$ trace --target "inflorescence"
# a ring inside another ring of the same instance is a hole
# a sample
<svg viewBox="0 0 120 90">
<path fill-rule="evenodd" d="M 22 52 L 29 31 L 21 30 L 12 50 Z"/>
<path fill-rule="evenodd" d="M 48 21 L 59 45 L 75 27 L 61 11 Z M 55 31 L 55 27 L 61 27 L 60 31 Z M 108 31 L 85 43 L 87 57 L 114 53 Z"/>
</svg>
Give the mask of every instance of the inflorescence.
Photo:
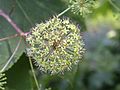
<svg viewBox="0 0 120 90">
<path fill-rule="evenodd" d="M 37 24 L 36 27 L 32 28 L 31 30 L 31 34 L 29 34 L 26 38 L 26 40 L 30 46 L 27 48 L 27 52 L 28 56 L 33 57 L 31 58 L 35 59 L 35 64 L 40 67 L 38 68 L 42 71 L 46 73 L 55 74 L 62 73 L 67 70 L 67 71 L 71 70 L 72 66 L 77 64 L 81 59 L 83 56 L 84 50 L 84 44 L 81 36 L 80 35 L 80 30 L 75 24 L 71 23 L 69 19 L 68 18 L 64 19 L 61 19 L 55 16 L 53 18 L 43 23 Z"/>
<path fill-rule="evenodd" d="M 95 6 L 96 0 L 70 0 L 69 3 L 69 7 L 70 7 L 72 12 L 76 14 L 78 14 L 84 17 L 88 14 L 93 12 L 92 11 L 92 10 Z"/>
<path fill-rule="evenodd" d="M 6 82 L 5 80 L 7 79 L 5 76 L 5 74 L 0 73 L 0 90 L 4 90 L 6 89 L 2 86 L 7 83 Z"/>
</svg>

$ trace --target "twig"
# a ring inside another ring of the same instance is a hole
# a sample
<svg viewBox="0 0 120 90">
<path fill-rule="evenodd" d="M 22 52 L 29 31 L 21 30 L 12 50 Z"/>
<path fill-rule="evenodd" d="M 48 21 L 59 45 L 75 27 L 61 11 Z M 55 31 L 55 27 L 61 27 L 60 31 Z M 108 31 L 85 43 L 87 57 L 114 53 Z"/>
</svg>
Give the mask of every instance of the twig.
<svg viewBox="0 0 120 90">
<path fill-rule="evenodd" d="M 16 25 L 17 24 L 13 22 L 10 17 L 1 10 L 0 11 L 0 16 L 4 17 L 13 27 L 20 35 L 24 35 L 24 31 L 23 33 L 22 30 Z"/>
<path fill-rule="evenodd" d="M 13 53 L 9 59 L 0 72 L 4 72 L 4 71 L 10 63 L 12 59 L 16 53 L 20 45 L 22 39 L 21 37 Z"/>
</svg>

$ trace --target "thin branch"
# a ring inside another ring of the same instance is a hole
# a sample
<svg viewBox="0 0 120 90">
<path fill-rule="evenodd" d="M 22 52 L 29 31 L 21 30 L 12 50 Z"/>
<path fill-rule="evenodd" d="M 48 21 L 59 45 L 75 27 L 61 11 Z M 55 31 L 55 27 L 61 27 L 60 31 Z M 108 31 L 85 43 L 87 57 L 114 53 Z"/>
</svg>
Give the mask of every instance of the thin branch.
<svg viewBox="0 0 120 90">
<path fill-rule="evenodd" d="M 10 63 L 15 55 L 20 45 L 22 39 L 21 37 L 13 53 L 5 65 L 0 72 L 4 72 L 4 71 Z"/>
<path fill-rule="evenodd" d="M 29 56 L 29 61 L 32 72 L 36 85 L 37 89 L 39 90 L 39 86 L 35 73 L 32 62 L 31 58 Z"/>
<path fill-rule="evenodd" d="M 0 42 L 3 41 L 13 38 L 20 36 L 19 34 L 17 34 L 3 38 L 0 38 Z"/>
<path fill-rule="evenodd" d="M 17 26 L 15 22 L 12 21 L 10 17 L 1 10 L 0 11 L 0 16 L 4 17 L 13 27 L 19 34 L 24 35 L 24 31 L 23 33 L 22 30 Z"/>
</svg>

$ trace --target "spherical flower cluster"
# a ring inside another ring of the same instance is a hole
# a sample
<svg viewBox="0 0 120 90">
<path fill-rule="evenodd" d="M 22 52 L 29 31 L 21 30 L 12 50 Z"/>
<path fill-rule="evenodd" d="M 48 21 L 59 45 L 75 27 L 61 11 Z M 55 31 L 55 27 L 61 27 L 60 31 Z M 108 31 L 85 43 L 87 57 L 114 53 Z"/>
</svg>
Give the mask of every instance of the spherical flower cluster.
<svg viewBox="0 0 120 90">
<path fill-rule="evenodd" d="M 5 82 L 6 78 L 5 76 L 4 78 L 5 74 L 0 73 L 0 90 L 4 90 L 6 89 L 2 86 L 7 83 L 6 82 L 6 80 Z"/>
<path fill-rule="evenodd" d="M 87 15 L 87 14 L 92 12 L 92 10 L 95 6 L 95 4 L 96 0 L 70 0 L 69 3 L 70 3 L 69 7 L 71 7 L 71 10 L 73 13 L 82 15 L 83 17 Z"/>
<path fill-rule="evenodd" d="M 27 54 L 34 59 L 35 59 L 36 65 L 38 65 L 40 70 L 46 73 L 55 74 L 62 73 L 66 70 L 70 70 L 72 66 L 78 63 L 82 57 L 84 52 L 84 44 L 82 39 L 80 35 L 80 31 L 78 27 L 75 24 L 71 23 L 69 19 L 61 19 L 57 17 L 54 16 L 53 18 L 49 20 L 44 23 L 37 24 L 36 27 L 32 28 L 31 33 L 26 38 L 26 40 L 30 46 L 27 50 Z"/>
</svg>

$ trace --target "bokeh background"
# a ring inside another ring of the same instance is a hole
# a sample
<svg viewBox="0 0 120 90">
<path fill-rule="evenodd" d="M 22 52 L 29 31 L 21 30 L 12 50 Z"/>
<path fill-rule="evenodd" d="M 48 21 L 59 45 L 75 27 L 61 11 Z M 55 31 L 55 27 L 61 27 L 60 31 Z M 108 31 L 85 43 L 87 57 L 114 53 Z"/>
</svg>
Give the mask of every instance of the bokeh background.
<svg viewBox="0 0 120 90">
<path fill-rule="evenodd" d="M 120 0 L 113 0 L 114 6 L 115 4 L 118 8 L 117 10 L 109 1 L 109 0 L 98 0 L 99 3 L 97 3 L 98 7 L 93 10 L 93 12 L 86 17 L 84 19 L 82 16 L 73 14 L 70 10 L 62 16 L 64 17 L 68 17 L 80 26 L 81 30 L 81 34 L 85 43 L 86 52 L 84 56 L 83 60 L 80 61 L 79 65 L 75 67 L 69 72 L 65 72 L 65 74 L 63 75 L 56 75 L 50 76 L 52 75 L 42 73 L 38 70 L 36 66 L 34 66 L 36 73 L 37 78 L 39 82 L 41 85 L 41 90 L 43 90 L 46 88 L 51 88 L 51 90 L 120 90 L 120 12 L 119 14 L 120 8 Z M 26 32 L 30 30 L 31 27 L 35 26 L 36 23 L 39 23 L 48 19 L 55 15 L 57 15 L 68 7 L 68 4 L 67 0 L 0 0 L 0 9 L 1 9 L 7 13 L 17 24 L 22 30 Z M 10 68 L 5 72 L 7 76 L 7 81 L 6 90 L 37 90 L 35 86 L 35 85 L 31 71 L 27 55 L 26 55 L 24 50 L 23 50 L 15 57 L 14 58 L 13 62 Z M 9 23 L 4 19 L 0 16 L 0 38 L 8 36 L 16 33 Z M 5 60 L 7 56 L 9 57 L 8 53 L 6 53 L 8 50 L 2 50 L 7 48 L 11 48 L 10 50 L 14 50 L 13 48 L 15 48 L 13 44 L 15 44 L 17 40 L 16 39 L 12 39 L 11 41 L 0 42 L 0 44 L 4 45 L 5 43 L 6 47 L 0 46 L 0 53 L 1 57 L 0 61 L 1 61 Z M 23 47 L 25 47 L 24 44 Z"/>
</svg>

